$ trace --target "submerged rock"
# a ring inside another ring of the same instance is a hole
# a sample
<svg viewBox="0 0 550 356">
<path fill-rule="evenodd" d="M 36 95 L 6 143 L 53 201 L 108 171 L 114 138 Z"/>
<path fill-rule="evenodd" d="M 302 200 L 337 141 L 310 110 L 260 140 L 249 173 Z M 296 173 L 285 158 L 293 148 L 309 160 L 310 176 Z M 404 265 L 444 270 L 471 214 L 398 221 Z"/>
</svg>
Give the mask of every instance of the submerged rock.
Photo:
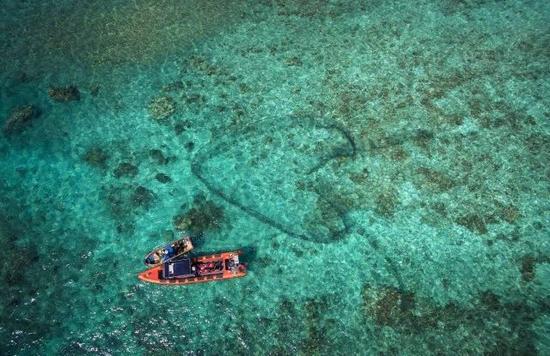
<svg viewBox="0 0 550 356">
<path fill-rule="evenodd" d="M 105 167 L 106 169 L 106 163 L 109 158 L 109 157 L 108 153 L 103 150 L 102 148 L 96 147 L 91 147 L 85 154 L 83 158 L 85 162 L 92 166 L 104 169 Z"/>
<path fill-rule="evenodd" d="M 161 182 L 162 183 L 167 183 L 172 182 L 172 181 L 171 177 L 163 173 L 157 173 L 155 177 L 157 181 Z"/>
<path fill-rule="evenodd" d="M 179 215 L 175 217 L 174 218 L 174 224 L 177 230 L 179 230 L 183 231 L 188 230 L 192 226 L 192 222 L 190 217 L 185 215 Z"/>
<path fill-rule="evenodd" d="M 190 126 L 189 122 L 185 121 L 178 121 L 174 126 L 174 128 L 176 135 L 179 135 L 188 129 Z"/>
<path fill-rule="evenodd" d="M 164 165 L 168 163 L 168 159 L 160 149 L 153 149 L 149 151 L 150 157 L 154 160 L 159 164 Z"/>
<path fill-rule="evenodd" d="M 184 89 L 184 83 L 180 80 L 176 80 L 176 81 L 169 83 L 163 86 L 162 90 L 166 92 L 171 92 L 178 91 Z"/>
<path fill-rule="evenodd" d="M 223 208 L 216 205 L 211 201 L 200 198 L 196 198 L 194 201 L 193 207 L 186 212 L 186 213 L 175 216 L 173 221 L 177 230 L 185 230 L 190 231 L 193 233 L 199 233 L 207 230 L 211 230 L 219 228 L 224 217 L 224 212 Z"/>
<path fill-rule="evenodd" d="M 146 208 L 150 206 L 150 205 L 153 201 L 155 197 L 153 192 L 150 190 L 142 186 L 138 186 L 135 190 L 132 196 L 132 202 L 134 206 L 144 207 Z"/>
<path fill-rule="evenodd" d="M 522 258 L 521 263 L 521 272 L 522 280 L 526 282 L 528 282 L 532 281 L 535 277 L 535 269 L 536 259 L 531 255 L 526 255 Z"/>
<path fill-rule="evenodd" d="M 3 130 L 6 134 L 10 134 L 22 131 L 26 127 L 29 125 L 32 120 L 40 115 L 39 110 L 35 107 L 31 105 L 25 105 L 16 107 L 12 110 L 5 123 Z"/>
<path fill-rule="evenodd" d="M 117 178 L 119 178 L 125 176 L 134 177 L 137 175 L 138 171 L 138 167 L 130 163 L 126 162 L 121 162 L 115 170 L 113 175 Z"/>
<path fill-rule="evenodd" d="M 156 120 L 163 120 L 169 117 L 176 112 L 176 104 L 174 100 L 169 96 L 161 96 L 159 97 L 153 98 L 149 104 L 148 109 L 150 116 Z"/>
<path fill-rule="evenodd" d="M 51 99 L 57 102 L 63 102 L 76 101 L 80 100 L 80 90 L 75 86 L 71 85 L 67 87 L 50 87 L 48 90 L 48 94 Z"/>
<path fill-rule="evenodd" d="M 190 141 L 185 144 L 185 147 L 189 153 L 190 152 L 194 149 L 194 143 L 191 141 Z"/>
</svg>

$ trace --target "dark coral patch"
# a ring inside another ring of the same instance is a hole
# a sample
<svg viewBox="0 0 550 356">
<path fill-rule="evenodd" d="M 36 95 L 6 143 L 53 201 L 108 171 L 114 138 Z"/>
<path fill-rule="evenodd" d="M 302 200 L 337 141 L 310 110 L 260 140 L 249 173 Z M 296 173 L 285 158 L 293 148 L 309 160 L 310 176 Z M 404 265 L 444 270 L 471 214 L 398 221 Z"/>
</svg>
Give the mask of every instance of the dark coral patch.
<svg viewBox="0 0 550 356">
<path fill-rule="evenodd" d="M 393 217 L 396 209 L 399 203 L 398 198 L 396 192 L 389 190 L 378 195 L 375 201 L 375 212 L 379 215 L 388 218 Z"/>
<path fill-rule="evenodd" d="M 434 136 L 434 134 L 431 130 L 421 129 L 416 131 L 413 137 L 413 142 L 418 146 L 422 148 L 427 148 L 429 143 L 433 140 Z"/>
<path fill-rule="evenodd" d="M 163 165 L 167 164 L 169 160 L 160 149 L 151 149 L 149 152 L 151 158 L 157 163 L 161 165 Z"/>
<path fill-rule="evenodd" d="M 526 282 L 528 282 L 532 281 L 535 277 L 535 265 L 536 261 L 533 255 L 527 255 L 522 258 L 521 263 L 521 272 L 522 280 Z"/>
<path fill-rule="evenodd" d="M 172 182 L 172 181 L 171 177 L 163 173 L 158 173 L 155 175 L 155 179 L 160 182 L 166 184 L 164 183 L 168 183 Z"/>
<path fill-rule="evenodd" d="M 194 147 L 194 143 L 192 141 L 188 141 L 190 142 L 187 142 L 184 146 L 188 152 L 189 152 L 193 151 Z"/>
<path fill-rule="evenodd" d="M 189 122 L 185 121 L 177 121 L 174 125 L 174 130 L 176 135 L 179 135 L 186 131 L 190 126 Z"/>
<path fill-rule="evenodd" d="M 134 191 L 131 200 L 134 206 L 142 207 L 147 208 L 150 206 L 153 201 L 155 197 L 154 193 L 150 190 L 142 186 L 138 186 Z"/>
<path fill-rule="evenodd" d="M 104 169 L 106 168 L 108 159 L 109 159 L 109 155 L 106 151 L 101 148 L 97 147 L 93 147 L 88 149 L 85 154 L 83 158 L 85 162 L 92 166 Z"/>
<path fill-rule="evenodd" d="M 377 325 L 384 326 L 396 326 L 405 322 L 413 317 L 412 310 L 414 307 L 414 294 L 407 292 L 403 292 L 395 288 L 391 287 L 374 288 L 366 284 L 363 291 L 364 307 L 366 312 L 373 317 Z"/>
<path fill-rule="evenodd" d="M 409 335 L 423 333 L 433 330 L 443 330 L 450 332 L 466 327 L 478 336 L 482 342 L 486 354 L 533 354 L 525 350 L 534 350 L 533 339 L 534 335 L 529 326 L 535 319 L 536 310 L 525 304 L 506 304 L 497 295 L 490 291 L 483 291 L 474 306 L 469 307 L 459 306 L 453 303 L 449 303 L 444 306 L 431 305 L 427 300 L 418 299 L 411 293 L 404 292 L 393 287 L 374 287 L 367 284 L 363 290 L 363 305 L 366 318 L 373 321 L 377 327 L 391 327 L 397 332 Z M 434 347 L 441 348 L 441 344 L 437 342 Z"/>
<path fill-rule="evenodd" d="M 445 174 L 430 168 L 425 167 L 421 167 L 417 169 L 418 173 L 424 178 L 422 184 L 440 192 L 449 190 L 455 186 L 455 182 Z"/>
<path fill-rule="evenodd" d="M 194 199 L 193 206 L 185 213 L 175 216 L 173 221 L 176 229 L 190 231 L 193 233 L 198 233 L 210 230 L 214 230 L 219 228 L 224 218 L 224 212 L 223 208 L 218 206 L 213 202 L 202 197 L 203 196 L 199 196 Z"/>
<path fill-rule="evenodd" d="M 78 88 L 73 85 L 65 87 L 50 87 L 48 90 L 48 96 L 53 100 L 57 102 L 63 102 L 76 101 L 80 100 L 80 92 Z"/>
<path fill-rule="evenodd" d="M 485 219 L 481 216 L 476 214 L 469 214 L 459 217 L 456 221 L 457 223 L 465 227 L 469 230 L 476 233 L 482 234 L 486 234 L 488 230 L 485 223 Z"/>
<path fill-rule="evenodd" d="M 31 123 L 34 118 L 40 117 L 40 110 L 32 105 L 25 105 L 16 107 L 12 110 L 5 123 L 3 130 L 5 134 L 11 134 L 20 132 L 24 129 Z"/>
<path fill-rule="evenodd" d="M 116 178 L 127 177 L 134 177 L 137 175 L 138 171 L 138 167 L 130 163 L 126 162 L 121 162 L 118 166 L 114 171 L 114 175 Z"/>
<path fill-rule="evenodd" d="M 504 207 L 499 211 L 499 217 L 503 220 L 511 224 L 515 222 L 520 216 L 519 210 L 514 206 L 513 205 L 509 205 Z"/>
<path fill-rule="evenodd" d="M 158 121 L 162 121 L 168 118 L 173 115 L 176 111 L 176 103 L 172 97 L 168 96 L 159 96 L 161 97 L 156 97 L 151 100 L 148 106 L 149 113 L 152 118 Z"/>
</svg>

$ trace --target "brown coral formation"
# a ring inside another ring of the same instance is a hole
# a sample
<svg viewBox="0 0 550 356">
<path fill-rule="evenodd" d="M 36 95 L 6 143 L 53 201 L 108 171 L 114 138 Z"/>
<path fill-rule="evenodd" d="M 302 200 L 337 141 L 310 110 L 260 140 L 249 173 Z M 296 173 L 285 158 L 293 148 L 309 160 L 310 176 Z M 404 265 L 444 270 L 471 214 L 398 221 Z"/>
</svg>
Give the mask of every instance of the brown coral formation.
<svg viewBox="0 0 550 356">
<path fill-rule="evenodd" d="M 30 124 L 32 120 L 40 115 L 39 110 L 35 107 L 31 105 L 25 105 L 16 107 L 12 110 L 5 123 L 3 129 L 4 133 L 9 134 L 20 132 Z"/>
<path fill-rule="evenodd" d="M 53 100 L 57 102 L 65 102 L 76 101 L 80 100 L 80 92 L 78 88 L 73 85 L 65 87 L 50 87 L 48 90 L 48 96 Z"/>
</svg>

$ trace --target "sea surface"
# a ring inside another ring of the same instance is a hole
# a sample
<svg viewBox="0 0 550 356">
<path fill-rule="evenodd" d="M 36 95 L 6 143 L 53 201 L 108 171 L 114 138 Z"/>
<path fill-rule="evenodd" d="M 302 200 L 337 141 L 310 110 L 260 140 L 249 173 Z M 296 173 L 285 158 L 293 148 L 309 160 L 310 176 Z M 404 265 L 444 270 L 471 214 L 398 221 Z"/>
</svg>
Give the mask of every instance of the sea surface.
<svg viewBox="0 0 550 356">
<path fill-rule="evenodd" d="M 550 345 L 550 2 L 542 0 L 393 0 L 383 1 L 181 0 L 85 1 L 3 0 L 0 5 L 0 355 L 433 355 L 549 355 Z M 153 286 L 137 280 L 146 252 L 185 233 L 193 235 L 196 255 L 242 248 L 250 273 L 241 279 L 182 287 Z"/>
</svg>

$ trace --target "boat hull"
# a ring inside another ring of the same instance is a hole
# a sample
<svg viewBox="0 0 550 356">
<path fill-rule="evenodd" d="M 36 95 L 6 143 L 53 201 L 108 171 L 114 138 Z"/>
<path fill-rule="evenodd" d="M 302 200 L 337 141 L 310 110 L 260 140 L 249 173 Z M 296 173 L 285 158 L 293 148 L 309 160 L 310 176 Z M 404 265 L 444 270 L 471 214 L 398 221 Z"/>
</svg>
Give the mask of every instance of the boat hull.
<svg viewBox="0 0 550 356">
<path fill-rule="evenodd" d="M 222 271 L 218 273 L 211 273 L 199 274 L 192 276 L 188 276 L 180 278 L 163 278 L 163 265 L 156 266 L 138 274 L 138 278 L 145 282 L 164 285 L 185 285 L 208 282 L 225 280 L 244 277 L 247 273 L 246 266 L 243 264 L 239 264 L 237 268 L 231 269 L 227 269 L 224 261 L 236 258 L 241 254 L 241 251 L 232 251 L 209 255 L 195 257 L 191 259 L 193 264 L 202 263 L 213 263 L 221 261 L 224 263 L 224 267 Z"/>
</svg>

